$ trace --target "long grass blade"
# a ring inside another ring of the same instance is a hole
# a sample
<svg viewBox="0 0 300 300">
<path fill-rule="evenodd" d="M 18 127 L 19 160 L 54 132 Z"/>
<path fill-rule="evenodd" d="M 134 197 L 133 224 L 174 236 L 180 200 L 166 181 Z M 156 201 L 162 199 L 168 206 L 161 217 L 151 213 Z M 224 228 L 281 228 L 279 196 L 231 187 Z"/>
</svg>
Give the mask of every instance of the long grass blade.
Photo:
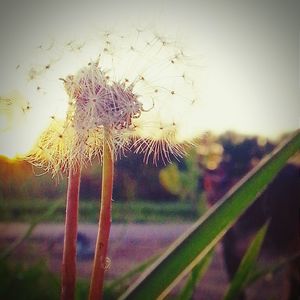
<svg viewBox="0 0 300 300">
<path fill-rule="evenodd" d="M 25 233 L 13 242 L 8 248 L 4 250 L 4 252 L 0 254 L 0 260 L 3 260 L 10 256 L 15 250 L 18 246 L 19 246 L 28 238 L 29 238 L 33 231 L 39 223 L 40 223 L 48 218 L 54 214 L 59 207 L 62 202 L 61 200 L 55 202 L 50 206 L 46 212 L 32 221 L 29 226 Z"/>
<path fill-rule="evenodd" d="M 201 280 L 208 269 L 212 261 L 214 252 L 213 250 L 207 254 L 194 268 L 191 272 L 188 279 L 185 285 L 177 298 L 177 300 L 188 300 L 192 299 L 193 294 L 196 287 L 200 280 Z"/>
<path fill-rule="evenodd" d="M 237 298 L 237 297 L 243 290 L 251 272 L 254 268 L 266 233 L 268 228 L 269 222 L 268 222 L 259 230 L 254 238 L 250 244 L 239 266 L 239 267 L 230 283 L 230 284 L 224 296 L 224 300 L 232 300 Z"/>
<path fill-rule="evenodd" d="M 300 258 L 300 252 L 297 253 L 293 255 L 294 256 L 284 258 L 275 263 L 269 266 L 262 269 L 257 270 L 257 269 L 252 272 L 251 273 L 247 279 L 246 285 L 247 287 L 251 285 L 262 278 L 268 275 L 269 274 L 273 274 L 288 266 L 291 263 Z"/>
<path fill-rule="evenodd" d="M 137 281 L 122 295 L 120 299 L 163 299 L 182 277 L 190 272 L 220 240 L 226 232 L 244 211 L 250 206 L 269 183 L 270 183 L 285 164 L 288 159 L 300 149 L 300 130 L 298 130 L 264 159 L 236 185 L 215 205 L 186 232 L 176 241 L 175 241 L 163 255 L 139 277 Z"/>
</svg>

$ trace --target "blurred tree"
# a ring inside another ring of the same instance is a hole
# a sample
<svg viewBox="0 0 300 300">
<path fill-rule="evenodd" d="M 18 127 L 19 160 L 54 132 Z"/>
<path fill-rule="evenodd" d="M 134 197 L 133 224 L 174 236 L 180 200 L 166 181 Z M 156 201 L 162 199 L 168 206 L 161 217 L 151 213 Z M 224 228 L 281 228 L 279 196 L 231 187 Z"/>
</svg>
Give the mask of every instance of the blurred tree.
<svg viewBox="0 0 300 300">
<path fill-rule="evenodd" d="M 213 190 L 212 184 L 221 178 L 225 190 L 226 185 L 222 165 L 226 164 L 226 172 L 236 179 L 243 174 L 246 164 L 254 164 L 264 153 L 270 149 L 270 145 L 265 140 L 247 139 L 239 135 L 228 133 L 219 137 L 207 134 L 200 139 L 196 148 L 190 150 L 189 154 L 183 159 L 166 166 L 162 164 L 154 167 L 151 163 L 145 166 L 142 156 L 132 153 L 117 162 L 115 170 L 115 182 L 113 194 L 114 199 L 120 201 L 131 201 L 137 199 L 146 199 L 157 201 L 174 201 L 179 200 L 190 201 L 198 210 L 199 198 L 203 198 L 202 190 L 218 193 L 221 195 L 224 191 L 220 188 Z M 55 179 L 47 174 L 43 174 L 41 170 L 34 169 L 27 163 L 21 160 L 10 160 L 0 156 L 0 198 L 4 200 L 21 199 L 53 199 L 64 197 L 64 190 L 66 183 L 66 178 Z M 86 200 L 98 199 L 100 192 L 100 169 L 98 165 L 91 163 L 88 168 L 83 168 L 80 192 L 81 199 Z M 235 164 L 230 163 L 231 157 L 235 158 Z M 205 178 L 202 177 L 205 171 Z M 218 195 L 214 195 L 215 200 Z"/>
<path fill-rule="evenodd" d="M 189 201 L 193 206 L 199 213 L 203 213 L 203 197 L 201 189 L 199 185 L 203 170 L 199 163 L 199 156 L 197 152 L 197 149 L 193 148 L 189 152 L 187 156 L 181 162 L 170 164 L 166 167 L 161 170 L 159 174 L 160 183 L 166 190 L 176 196 L 182 201 Z"/>
<path fill-rule="evenodd" d="M 38 174 L 35 174 L 30 164 L 22 160 L 11 160 L 4 157 L 0 155 L 0 197 L 3 201 L 10 200 L 22 200 L 36 198 L 42 198 L 51 199 L 61 197 L 64 187 L 65 181 L 63 180 L 56 182 L 48 175 L 38 176 Z M 49 182 L 53 182 L 53 184 L 49 184 Z"/>
<path fill-rule="evenodd" d="M 156 201 L 173 200 L 177 199 L 168 191 L 163 188 L 160 183 L 159 178 L 159 171 L 165 166 L 161 164 L 155 167 L 153 164 L 143 164 L 143 157 L 140 155 L 129 153 L 126 157 L 121 160 L 117 161 L 115 172 L 115 184 L 114 188 L 113 195 L 116 200 L 122 200 L 129 201 L 137 199 L 143 199 Z"/>
<path fill-rule="evenodd" d="M 219 200 L 223 195 L 249 171 L 253 168 L 262 157 L 273 149 L 274 145 L 265 139 L 257 137 L 247 137 L 230 132 L 221 135 L 218 140 L 222 147 L 222 154 L 216 165 L 212 168 L 207 167 L 203 179 L 203 185 L 208 202 L 212 204 Z"/>
<path fill-rule="evenodd" d="M 15 200 L 38 199 L 55 199 L 66 196 L 64 190 L 66 183 L 66 178 L 64 177 L 54 179 L 48 174 L 43 174 L 42 170 L 34 169 L 26 161 L 18 160 L 11 160 L 0 156 L 0 199 L 6 201 Z M 116 169 L 115 183 L 113 196 L 116 200 L 123 201 L 131 201 L 137 199 L 147 199 L 156 201 L 167 200 L 176 200 L 176 197 L 167 191 L 160 185 L 159 178 L 159 170 L 164 167 L 161 165 L 157 167 L 151 164 L 146 165 L 142 162 L 143 158 L 134 154 L 130 154 L 129 156 L 117 162 Z M 83 200 L 87 200 L 98 199 L 100 192 L 100 167 L 96 164 L 92 164 L 87 168 L 83 168 L 82 173 L 82 180 L 80 190 L 80 195 Z"/>
<path fill-rule="evenodd" d="M 225 264 L 229 277 L 232 278 L 246 249 L 245 248 L 246 243 L 253 235 L 267 220 L 271 220 L 269 228 L 262 249 L 263 254 L 269 259 L 275 260 L 284 257 L 290 257 L 296 253 L 299 253 L 299 200 L 300 196 L 299 173 L 300 160 L 298 154 L 289 161 L 272 182 L 258 197 L 258 198 L 239 219 L 233 227 L 227 232 L 222 241 Z M 267 154 L 274 148 L 274 144 L 260 137 L 243 137 L 232 133 L 228 133 L 220 137 L 220 141 L 224 149 L 223 157 L 217 168 L 213 170 L 206 169 L 203 179 L 203 184 L 208 201 L 211 205 L 221 199 L 224 194 L 248 172 Z M 286 294 L 290 293 L 289 298 L 280 298 L 283 299 L 297 299 L 300 293 L 299 288 L 299 261 L 294 261 L 289 267 L 286 278 L 282 278 L 285 282 Z M 239 299 L 244 299 L 242 294 Z"/>
</svg>

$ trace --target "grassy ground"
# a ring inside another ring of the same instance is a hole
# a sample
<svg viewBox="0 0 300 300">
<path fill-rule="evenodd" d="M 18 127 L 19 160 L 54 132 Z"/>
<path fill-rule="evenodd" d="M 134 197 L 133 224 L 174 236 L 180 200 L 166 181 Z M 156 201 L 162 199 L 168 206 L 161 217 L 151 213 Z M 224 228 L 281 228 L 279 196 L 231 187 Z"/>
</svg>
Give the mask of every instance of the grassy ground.
<svg viewBox="0 0 300 300">
<path fill-rule="evenodd" d="M 151 222 L 163 223 L 168 222 L 189 222 L 195 220 L 198 215 L 197 211 L 193 208 L 191 204 L 182 202 L 165 202 L 137 201 L 127 202 L 127 203 L 113 201 L 113 222 L 120 223 L 136 222 L 140 223 Z M 31 222 L 35 219 L 46 213 L 53 204 L 53 201 L 39 200 L 28 200 L 24 201 L 14 201 L 0 202 L 0 222 Z M 80 222 L 93 223 L 98 222 L 99 204 L 97 201 L 82 201 L 80 204 Z M 47 216 L 43 221 L 48 222 L 64 222 L 65 204 L 63 200 L 57 200 L 58 202 L 55 213 Z"/>
<path fill-rule="evenodd" d="M 59 275 L 50 272 L 45 262 L 40 262 L 33 265 L 25 265 L 21 263 L 15 263 L 4 261 L 0 261 L 0 278 L 1 282 L 0 291 L 0 295 L 1 299 L 22 300 L 22 299 L 35 300 L 43 299 L 46 300 L 60 300 L 60 279 Z M 88 291 L 88 281 L 83 279 L 77 279 L 76 296 L 76 300 L 85 299 Z"/>
<path fill-rule="evenodd" d="M 49 269 L 47 262 L 42 259 L 40 263 L 34 264 L 28 264 L 20 261 L 12 260 L 0 260 L 0 279 L 1 283 L 0 292 L 0 298 L 18 300 L 24 299 L 24 293 L 32 300 L 45 299 L 54 300 L 60 298 L 60 280 L 59 275 L 52 273 Z M 189 222 L 197 218 L 197 211 L 193 209 L 192 204 L 181 202 L 174 202 L 170 203 L 164 202 L 159 203 L 151 201 L 133 201 L 128 203 L 113 201 L 113 221 L 116 223 L 148 223 Z M 64 200 L 49 201 L 36 199 L 38 200 L 15 201 L 0 201 L 0 222 L 34 222 L 34 220 L 38 220 L 42 222 L 61 223 L 64 221 L 65 211 L 65 205 Z M 80 222 L 85 223 L 98 223 L 99 205 L 98 201 L 81 201 L 80 206 Z M 85 279 L 81 279 L 77 281 L 76 300 L 86 299 L 89 282 Z M 114 296 L 110 295 L 111 291 L 107 291 L 106 299 L 115 299 Z M 51 213 L 53 209 L 55 205 L 55 212 Z"/>
</svg>

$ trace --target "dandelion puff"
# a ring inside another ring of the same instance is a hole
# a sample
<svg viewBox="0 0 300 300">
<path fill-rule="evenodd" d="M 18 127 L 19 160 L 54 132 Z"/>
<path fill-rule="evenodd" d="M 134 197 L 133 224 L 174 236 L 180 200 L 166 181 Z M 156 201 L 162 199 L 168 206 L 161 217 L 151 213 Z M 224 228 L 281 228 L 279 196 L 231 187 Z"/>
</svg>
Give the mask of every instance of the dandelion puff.
<svg viewBox="0 0 300 300">
<path fill-rule="evenodd" d="M 174 159 L 178 160 L 186 154 L 186 150 L 189 144 L 188 142 L 183 143 L 179 143 L 176 139 L 176 129 L 174 125 L 170 125 L 165 128 L 160 126 L 160 131 L 161 131 L 159 135 L 146 138 L 137 138 L 134 142 L 132 146 L 134 153 L 141 153 L 144 157 L 143 161 L 147 164 L 151 162 L 156 166 L 160 160 L 164 165 L 170 162 Z"/>
<path fill-rule="evenodd" d="M 102 144 L 104 137 L 104 127 L 110 131 L 110 139 L 108 142 L 112 151 L 117 155 L 120 151 L 129 141 L 124 138 L 123 131 L 131 130 L 132 122 L 132 118 L 138 118 L 142 112 L 142 104 L 138 101 L 137 96 L 133 94 L 131 86 L 126 87 L 122 84 L 118 83 L 109 84 L 106 79 L 103 73 L 97 64 L 92 64 L 78 72 L 76 76 L 68 76 L 64 81 L 65 88 L 70 98 L 66 120 L 61 123 L 55 122 L 41 137 L 34 153 L 29 154 L 33 163 L 36 159 L 39 163 L 49 161 L 45 164 L 47 169 L 52 165 L 53 172 L 55 173 L 59 170 L 66 170 L 79 163 L 84 164 L 91 160 L 96 156 L 101 159 Z"/>
<path fill-rule="evenodd" d="M 195 98 L 193 86 L 184 78 L 189 78 L 184 66 L 184 56 L 176 41 L 146 29 L 133 31 L 133 34 L 125 35 L 106 32 L 99 48 L 99 40 L 94 43 L 100 51 L 92 56 L 94 60 L 87 61 L 83 56 L 76 61 L 84 62 L 81 66 L 58 76 L 68 99 L 68 103 L 64 120 L 51 116 L 51 125 L 43 133 L 27 158 L 34 164 L 40 166 L 54 175 L 63 172 L 69 172 L 68 186 L 62 276 L 62 299 L 70 299 L 74 297 L 76 266 L 76 250 L 72 246 L 76 241 L 80 176 L 81 167 L 89 165 L 96 157 L 102 164 L 102 183 L 99 228 L 96 244 L 95 257 L 90 288 L 90 299 L 99 299 L 102 293 L 104 272 L 107 267 L 107 249 L 110 227 L 110 220 L 114 165 L 114 161 L 128 150 L 143 154 L 145 164 L 151 161 L 156 165 L 160 160 L 165 164 L 174 158 L 178 159 L 184 155 L 187 143 L 178 143 L 177 119 L 182 115 L 182 108 L 186 109 Z M 47 60 L 51 62 L 29 70 L 30 81 L 34 84 L 44 76 L 50 79 L 56 67 L 59 71 L 63 64 L 58 61 Z M 84 43 L 71 40 L 65 46 L 61 60 L 68 60 L 68 56 L 79 57 L 83 51 L 94 48 L 89 46 L 89 40 Z M 46 88 L 46 83 L 37 85 Z M 47 57 L 54 46 L 47 51 Z"/>
<path fill-rule="evenodd" d="M 100 48 L 100 53 L 95 52 L 96 60 L 88 62 L 71 74 L 66 72 L 60 76 L 65 92 L 69 98 L 65 121 L 53 120 L 50 126 L 41 136 L 36 146 L 29 155 L 29 159 L 33 164 L 41 166 L 55 174 L 66 171 L 77 164 L 88 165 L 95 157 L 102 162 L 102 152 L 105 128 L 110 131 L 108 142 L 116 160 L 132 149 L 135 153 L 143 153 L 145 162 L 152 162 L 156 164 L 161 159 L 165 164 L 173 158 L 177 159 L 184 155 L 186 145 L 177 142 L 177 121 L 181 114 L 174 108 L 189 104 L 197 97 L 197 90 L 190 84 L 189 68 L 185 68 L 185 56 L 183 51 L 176 41 L 145 28 L 141 30 L 136 29 L 131 33 L 117 33 L 110 31 L 98 32 L 95 38 L 85 42 L 80 41 L 84 46 L 82 51 L 91 49 L 91 45 Z M 73 51 L 79 43 L 75 40 L 71 40 L 65 44 L 66 50 L 64 54 L 68 56 L 72 55 L 81 57 L 81 51 Z M 41 77 L 46 74 L 44 69 L 40 68 L 31 71 L 33 77 Z M 58 42 L 46 51 L 49 60 L 49 53 L 53 50 L 56 56 L 64 51 L 54 49 Z M 55 60 L 50 60 L 54 62 L 53 69 L 57 66 L 60 71 L 60 64 Z M 46 90 L 47 83 L 44 83 L 42 88 Z M 172 124 L 163 126 L 161 131 L 161 124 Z M 61 61 L 65 57 L 61 55 Z"/>
</svg>

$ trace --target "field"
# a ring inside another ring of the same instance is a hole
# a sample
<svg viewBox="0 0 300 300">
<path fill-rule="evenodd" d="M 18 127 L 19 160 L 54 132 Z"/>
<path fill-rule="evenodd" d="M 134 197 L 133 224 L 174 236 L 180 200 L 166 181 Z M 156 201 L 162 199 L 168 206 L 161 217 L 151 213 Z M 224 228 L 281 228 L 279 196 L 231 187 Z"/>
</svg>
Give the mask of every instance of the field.
<svg viewBox="0 0 300 300">
<path fill-rule="evenodd" d="M 25 291 L 30 299 L 59 299 L 59 276 L 61 261 L 64 224 L 42 223 L 35 228 L 31 236 L 15 249 L 7 263 L 2 262 L 0 270 L 1 283 L 0 294 L 9 299 L 22 300 Z M 108 285 L 118 278 L 150 258 L 160 253 L 191 225 L 190 223 L 148 224 L 113 224 L 111 234 L 109 253 L 110 265 L 106 277 Z M 77 300 L 86 299 L 93 256 L 93 245 L 96 238 L 97 226 L 93 224 L 80 224 L 79 231 L 81 237 L 78 241 L 78 269 Z M 228 283 L 223 261 L 221 245 L 218 245 L 211 265 L 197 289 L 194 300 L 217 300 L 221 298 Z M 24 233 L 29 225 L 22 223 L 0 223 L 0 245 L 2 249 Z M 268 278 L 261 283 L 264 289 L 259 292 L 259 296 L 275 296 L 271 299 L 276 299 L 282 292 L 282 273 L 272 278 Z M 257 286 L 248 290 L 248 300 L 258 300 Z M 115 299 L 112 294 L 104 299 Z M 172 292 L 171 300 L 176 291 Z"/>
<path fill-rule="evenodd" d="M 114 201 L 112 213 L 113 215 L 112 219 L 114 223 L 126 223 L 131 222 L 140 223 L 155 222 L 159 223 L 176 222 L 190 222 L 196 220 L 198 213 L 190 203 L 176 201 L 172 202 L 134 201 L 128 202 Z M 32 222 L 33 219 L 39 218 L 55 205 L 55 212 L 47 215 L 43 218 L 42 222 L 64 222 L 65 208 L 64 200 L 49 201 L 36 199 L 38 200 L 10 201 L 0 202 L 0 222 Z M 88 201 L 81 201 L 79 214 L 80 222 L 87 223 L 97 223 L 99 214 L 99 204 L 97 200 L 90 200 Z"/>
<path fill-rule="evenodd" d="M 34 193 L 30 192 L 31 185 L 20 185 L 17 191 L 12 188 L 20 181 L 16 176 L 16 181 L 5 187 L 1 196 L 0 207 L 0 273 L 0 298 L 22 300 L 27 293 L 29 299 L 59 299 L 61 262 L 64 236 L 65 202 L 64 192 L 56 194 L 51 192 L 52 186 L 43 178 L 45 185 L 35 182 L 34 186 L 42 188 Z M 133 184 L 126 193 L 119 187 L 113 201 L 112 218 L 113 224 L 109 244 L 106 279 L 106 286 L 113 284 L 133 269 L 164 250 L 197 220 L 203 210 L 203 205 L 197 208 L 200 199 L 209 199 L 210 193 L 218 191 L 218 186 L 212 186 L 214 177 L 208 172 L 196 178 L 194 189 L 190 187 L 186 190 L 185 180 L 191 181 L 185 169 L 178 165 L 178 169 L 169 169 L 170 175 L 177 174 L 182 182 L 182 191 L 175 197 L 165 197 L 161 185 L 155 194 L 152 185 Z M 93 260 L 99 210 L 99 201 L 96 195 L 90 194 L 92 183 L 88 175 L 83 184 L 85 194 L 80 198 L 79 225 L 79 233 L 77 242 L 78 270 L 77 300 L 86 299 Z M 178 259 L 184 259 L 198 242 L 214 234 L 214 228 L 223 229 L 229 217 L 233 219 L 238 216 L 236 209 L 244 201 L 254 201 L 248 194 L 257 195 L 257 187 L 248 182 L 238 188 L 245 192 L 242 197 L 231 195 L 213 209 L 194 228 L 199 234 L 189 241 L 189 248 L 184 248 L 185 243 L 178 245 L 185 250 Z M 223 246 L 219 242 L 215 247 L 215 255 L 208 271 L 195 291 L 195 300 L 221 299 L 228 284 L 222 252 Z M 247 289 L 247 299 L 286 299 L 283 295 L 286 284 L 283 270 L 273 276 L 262 276 L 259 283 Z M 269 253 L 262 253 L 256 266 L 264 268 L 279 260 Z M 236 244 L 230 243 L 230 249 L 236 249 L 240 252 L 248 247 L 250 241 L 244 234 Z M 267 180 L 272 175 L 266 168 L 257 170 L 253 177 L 255 183 L 260 184 L 262 175 Z M 279 182 L 275 186 L 284 186 L 285 182 L 296 178 L 292 176 L 280 176 Z M 153 193 L 149 198 L 141 196 L 145 191 Z M 287 191 L 280 193 L 276 189 L 275 196 L 287 195 Z M 196 189 L 206 188 L 205 197 Z M 115 294 L 111 294 L 104 299 L 116 299 Z M 267 166 L 277 163 L 269 159 Z M 253 213 L 247 220 L 257 219 Z M 171 179 L 164 187 L 176 181 Z M 206 185 L 200 185 L 202 176 Z M 170 190 L 177 192 L 172 185 L 169 185 Z M 132 192 L 133 187 L 141 188 Z M 169 299 L 174 299 L 174 291 Z M 17 196 L 23 192 L 22 198 Z M 206 222 L 211 225 L 205 227 Z M 146 178 L 150 178 L 148 172 Z"/>
</svg>

